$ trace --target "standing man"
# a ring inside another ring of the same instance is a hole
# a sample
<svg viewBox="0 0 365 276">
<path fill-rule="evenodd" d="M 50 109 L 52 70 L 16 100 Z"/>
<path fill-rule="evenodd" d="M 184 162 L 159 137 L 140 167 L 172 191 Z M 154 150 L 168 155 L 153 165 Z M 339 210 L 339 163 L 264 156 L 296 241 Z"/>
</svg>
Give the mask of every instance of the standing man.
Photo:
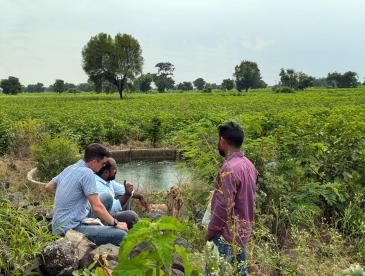
<svg viewBox="0 0 365 276">
<path fill-rule="evenodd" d="M 66 168 L 58 175 L 46 184 L 46 190 L 55 194 L 52 224 L 52 230 L 53 234 L 64 235 L 68 230 L 73 229 L 84 234 L 89 239 L 98 245 L 109 243 L 119 246 L 125 235 L 128 230 L 126 222 L 120 222 L 112 217 L 105 208 L 99 197 L 96 185 L 94 172 L 98 172 L 104 165 L 110 155 L 109 151 L 102 145 L 95 143 L 90 145 L 85 149 L 84 158 L 76 163 Z M 93 211 L 99 218 L 111 226 L 92 225 L 82 224 L 87 217 L 88 213 L 88 201 Z"/>
<path fill-rule="evenodd" d="M 244 156 L 240 149 L 244 139 L 244 135 L 240 126 L 232 122 L 228 122 L 218 127 L 219 136 L 218 147 L 220 155 L 224 157 L 224 161 L 219 171 L 216 179 L 215 188 L 211 204 L 211 219 L 208 228 L 206 239 L 213 242 L 216 245 L 221 256 L 226 258 L 227 261 L 237 266 L 238 272 L 243 275 L 247 275 L 248 271 L 245 264 L 246 256 L 246 247 L 248 243 L 252 229 L 254 220 L 254 206 L 256 198 L 256 186 L 257 172 L 251 161 Z"/>
<path fill-rule="evenodd" d="M 138 215 L 134 211 L 130 210 L 130 202 L 131 198 L 138 199 L 143 207 L 144 207 L 147 211 L 149 207 L 142 194 L 134 191 L 133 185 L 125 181 L 123 185 L 115 181 L 117 170 L 117 166 L 116 162 L 113 158 L 109 157 L 106 162 L 105 166 L 103 166 L 99 172 L 95 176 L 96 184 L 100 199 L 110 214 L 119 221 L 124 221 L 128 224 L 128 229 L 131 229 L 133 225 L 139 220 Z M 95 217 L 95 214 L 90 210 L 89 217 Z"/>
</svg>

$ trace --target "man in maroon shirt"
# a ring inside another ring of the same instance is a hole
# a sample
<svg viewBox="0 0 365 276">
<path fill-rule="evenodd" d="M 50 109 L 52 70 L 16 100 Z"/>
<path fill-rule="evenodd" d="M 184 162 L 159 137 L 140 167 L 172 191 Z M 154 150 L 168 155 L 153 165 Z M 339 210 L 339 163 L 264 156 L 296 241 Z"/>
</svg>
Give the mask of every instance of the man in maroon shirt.
<svg viewBox="0 0 365 276">
<path fill-rule="evenodd" d="M 219 135 L 218 148 L 220 155 L 224 157 L 224 161 L 220 169 L 216 178 L 215 188 L 211 204 L 211 219 L 208 228 L 206 239 L 216 244 L 220 255 L 226 258 L 228 262 L 232 263 L 239 266 L 238 270 L 240 274 L 247 275 L 248 271 L 245 265 L 246 255 L 246 247 L 249 240 L 253 225 L 254 219 L 254 206 L 256 198 L 256 186 L 257 172 L 250 160 L 246 158 L 240 150 L 244 137 L 243 132 L 239 125 L 229 122 L 218 127 Z"/>
</svg>

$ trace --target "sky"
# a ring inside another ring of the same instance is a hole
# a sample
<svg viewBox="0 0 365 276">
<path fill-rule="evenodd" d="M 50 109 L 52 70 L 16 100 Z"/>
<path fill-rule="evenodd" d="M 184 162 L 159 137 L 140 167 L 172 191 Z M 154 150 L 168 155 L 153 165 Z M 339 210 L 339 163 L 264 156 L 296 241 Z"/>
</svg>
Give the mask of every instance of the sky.
<svg viewBox="0 0 365 276">
<path fill-rule="evenodd" d="M 118 33 L 128 33 L 139 41 L 144 59 L 143 73 L 156 73 L 155 65 L 159 62 L 169 61 L 175 65 L 175 82 L 192 81 L 200 77 L 211 83 L 221 83 L 224 78 L 233 78 L 234 67 L 244 60 L 254 61 L 259 65 L 263 79 L 269 84 L 277 84 L 280 68 L 291 68 L 318 77 L 325 77 L 329 71 L 344 72 L 350 70 L 357 72 L 362 82 L 365 76 L 365 38 L 364 34 L 365 20 L 365 0 L 131 0 L 87 0 L 0 0 L 0 80 L 15 75 L 24 85 L 39 82 L 49 85 L 59 78 L 72 83 L 87 82 L 87 77 L 82 68 L 81 50 L 91 37 L 101 32 L 107 33 L 113 36 Z"/>
</svg>

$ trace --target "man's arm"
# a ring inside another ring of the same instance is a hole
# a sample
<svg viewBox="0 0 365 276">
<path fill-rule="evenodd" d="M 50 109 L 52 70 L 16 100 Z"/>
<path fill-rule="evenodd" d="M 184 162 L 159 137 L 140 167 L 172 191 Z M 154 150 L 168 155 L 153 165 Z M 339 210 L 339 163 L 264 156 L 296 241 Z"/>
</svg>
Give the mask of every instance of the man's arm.
<svg viewBox="0 0 365 276">
<path fill-rule="evenodd" d="M 56 193 L 56 186 L 55 184 L 52 180 L 48 182 L 45 186 L 46 191 L 47 191 L 54 194 Z"/>
<path fill-rule="evenodd" d="M 94 194 L 87 196 L 87 197 L 89 201 L 93 212 L 103 221 L 104 221 L 110 225 L 114 225 L 114 219 L 108 212 L 103 204 L 100 200 L 98 194 Z M 122 230 L 127 231 L 128 231 L 127 223 L 123 222 L 118 222 L 118 223 L 115 227 Z"/>
</svg>

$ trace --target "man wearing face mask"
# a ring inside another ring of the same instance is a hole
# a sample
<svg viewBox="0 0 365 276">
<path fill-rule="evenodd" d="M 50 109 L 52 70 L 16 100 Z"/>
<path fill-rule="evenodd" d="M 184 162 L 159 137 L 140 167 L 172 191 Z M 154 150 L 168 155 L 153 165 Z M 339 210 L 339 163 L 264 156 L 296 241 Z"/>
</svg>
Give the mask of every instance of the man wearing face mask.
<svg viewBox="0 0 365 276">
<path fill-rule="evenodd" d="M 221 256 L 231 263 L 239 264 L 238 271 L 240 275 L 247 275 L 248 272 L 245 264 L 247 247 L 254 221 L 254 206 L 256 198 L 256 186 L 257 172 L 254 166 L 248 158 L 239 150 L 244 140 L 244 135 L 240 126 L 232 122 L 229 122 L 218 127 L 219 136 L 218 147 L 219 154 L 224 158 L 223 163 L 219 170 L 216 180 L 214 193 L 211 203 L 211 218 L 208 227 L 206 239 L 212 242 L 216 245 Z"/>
<path fill-rule="evenodd" d="M 138 199 L 143 207 L 148 211 L 148 205 L 145 200 L 142 194 L 134 191 L 132 184 L 125 182 L 123 185 L 115 181 L 115 177 L 117 172 L 117 166 L 116 162 L 113 158 L 109 157 L 106 162 L 104 166 L 97 172 L 95 176 L 96 184 L 100 199 L 103 204 L 110 214 L 118 221 L 126 222 L 128 226 L 128 229 L 132 228 L 134 224 L 139 220 L 138 215 L 134 211 L 130 210 L 130 202 L 131 198 Z M 90 209 L 89 217 L 92 218 L 96 217 L 94 213 Z"/>
</svg>

